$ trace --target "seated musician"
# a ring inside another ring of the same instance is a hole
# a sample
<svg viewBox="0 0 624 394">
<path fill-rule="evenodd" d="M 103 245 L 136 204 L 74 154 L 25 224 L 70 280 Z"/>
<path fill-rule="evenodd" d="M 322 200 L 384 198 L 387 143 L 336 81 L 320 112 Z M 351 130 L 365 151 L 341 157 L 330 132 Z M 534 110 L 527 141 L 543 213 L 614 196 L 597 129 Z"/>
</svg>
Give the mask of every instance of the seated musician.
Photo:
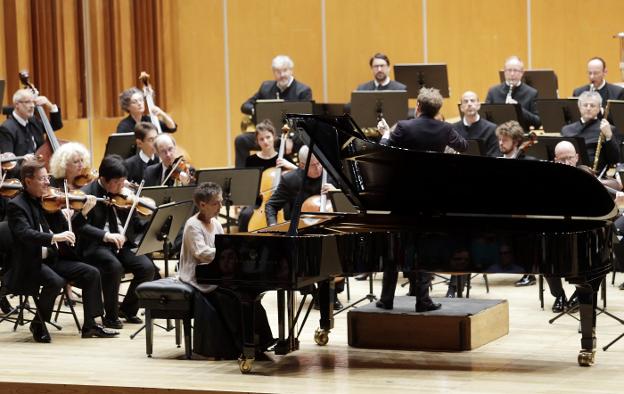
<svg viewBox="0 0 624 394">
<path fill-rule="evenodd" d="M 91 164 L 90 154 L 84 145 L 76 142 L 70 142 L 62 145 L 55 151 L 50 160 L 51 186 L 63 189 L 64 185 L 64 180 L 66 180 L 70 190 L 77 189 L 83 186 L 82 182 L 85 175 L 85 170 L 89 170 Z M 93 180 L 88 180 L 85 184 Z"/>
<path fill-rule="evenodd" d="M 501 154 L 499 150 L 497 137 L 495 133 L 496 125 L 488 120 L 481 118 L 478 112 L 481 106 L 479 99 L 476 93 L 471 91 L 465 91 L 461 98 L 460 107 L 463 116 L 460 121 L 453 124 L 453 128 L 463 137 L 470 140 L 482 140 L 486 155 L 492 157 L 497 157 Z"/>
<path fill-rule="evenodd" d="M 466 140 L 455 131 L 449 123 L 434 119 L 439 113 L 443 103 L 443 99 L 438 89 L 422 88 L 417 96 L 416 118 L 409 120 L 399 121 L 394 130 L 390 129 L 384 120 L 379 122 L 378 128 L 382 134 L 381 143 L 409 149 L 442 152 L 449 146 L 459 152 L 465 151 L 468 145 Z M 439 309 L 441 304 L 433 302 L 429 296 L 429 288 L 431 280 L 431 274 L 419 271 L 413 277 L 415 281 L 414 286 L 414 293 L 416 297 L 416 311 L 423 312 Z M 384 272 L 382 291 L 379 301 L 377 301 L 376 306 L 383 309 L 392 309 L 398 274 L 397 272 Z"/>
<path fill-rule="evenodd" d="M 575 97 L 579 97 L 583 92 L 590 91 L 595 91 L 599 93 L 602 99 L 602 103 L 603 109 L 606 105 L 608 100 L 624 100 L 624 88 L 607 82 L 605 78 L 607 71 L 606 62 L 601 57 L 592 57 L 587 64 L 587 68 L 589 83 L 574 89 L 572 96 Z"/>
<path fill-rule="evenodd" d="M 243 103 L 241 107 L 241 112 L 252 116 L 255 122 L 255 106 L 256 100 L 275 99 L 282 99 L 286 101 L 308 101 L 312 100 L 312 91 L 310 87 L 294 79 L 293 74 L 294 63 L 288 56 L 282 55 L 278 55 L 272 61 L 272 68 L 274 80 L 262 82 L 257 92 Z M 245 162 L 251 150 L 259 150 L 253 133 L 244 133 L 237 136 L 235 140 L 235 163 L 237 168 L 241 168 L 245 166 Z"/>
<path fill-rule="evenodd" d="M 57 211 L 53 213 L 45 213 L 40 200 L 48 191 L 49 179 L 44 162 L 30 159 L 23 162 L 21 169 L 21 177 L 24 187 L 24 192 L 9 201 L 8 220 L 15 244 L 12 253 L 12 265 L 5 278 L 8 288 L 24 294 L 37 294 L 41 285 L 37 307 L 43 321 L 50 321 L 55 299 L 67 279 L 83 290 L 84 323 L 82 329 L 82 338 L 117 336 L 117 332 L 106 329 L 96 323 L 94 318 L 103 314 L 102 307 L 100 277 L 98 270 L 80 261 L 74 247 L 76 240 L 74 232 L 68 230 L 68 220 L 72 221 L 72 227 L 78 230 L 85 224 L 87 216 L 95 205 L 95 197 L 89 197 L 81 211 L 72 216 L 71 210 Z M 37 315 L 33 320 L 30 327 L 34 340 L 38 342 L 50 342 L 51 337 Z"/>
<path fill-rule="evenodd" d="M 204 182 L 195 189 L 193 199 L 198 212 L 189 218 L 184 226 L 183 241 L 179 264 L 179 279 L 191 285 L 201 292 L 204 298 L 205 304 L 195 305 L 195 332 L 200 335 L 208 335 L 205 330 L 199 328 L 211 324 L 207 320 L 219 317 L 226 321 L 224 325 L 230 327 L 241 327 L 241 321 L 240 304 L 234 308 L 216 293 L 217 286 L 198 284 L 196 278 L 196 266 L 202 264 L 212 264 L 216 254 L 215 241 L 215 236 L 223 233 L 223 229 L 217 218 L 223 202 L 222 191 L 220 185 L 210 182 Z M 260 350 L 265 351 L 274 341 L 265 311 L 261 304 L 257 302 L 254 314 L 256 333 L 259 337 Z M 217 341 L 225 341 L 227 338 L 213 338 Z M 240 338 L 242 335 L 232 335 L 232 338 Z M 217 314 L 211 313 L 212 308 L 217 310 Z"/>
<path fill-rule="evenodd" d="M 139 284 L 153 279 L 155 274 L 154 264 L 145 256 L 138 256 L 130 249 L 135 246 L 135 236 L 139 231 L 143 230 L 144 224 L 139 220 L 135 211 L 128 222 L 126 234 L 121 233 L 128 219 L 129 210 L 119 209 L 112 205 L 99 204 L 87 215 L 87 222 L 81 229 L 79 233 L 79 245 L 85 261 L 99 269 L 102 279 L 104 306 L 106 314 L 103 320 L 104 326 L 112 328 L 122 328 L 123 324 L 119 318 L 125 318 L 126 322 L 136 324 L 142 323 L 141 319 L 136 315 L 139 309 L 138 300 L 135 290 Z M 98 197 L 109 197 L 122 193 L 127 174 L 122 158 L 118 155 L 108 155 L 102 161 L 99 168 L 99 178 L 81 189 L 86 193 Z M 132 272 L 133 278 L 122 303 L 118 304 L 118 297 L 121 280 L 125 272 Z"/>
<path fill-rule="evenodd" d="M 138 153 L 124 160 L 124 165 L 128 171 L 128 181 L 139 184 L 143 179 L 145 170 L 150 165 L 159 163 L 161 161 L 155 153 L 154 145 L 154 141 L 157 135 L 157 131 L 154 125 L 148 122 L 138 122 L 134 128 L 135 140 Z"/>
<path fill-rule="evenodd" d="M 272 123 L 269 119 L 265 119 L 257 124 L 255 134 L 256 142 L 261 149 L 260 152 L 250 156 L 246 159 L 245 168 L 260 168 L 263 172 L 269 168 L 280 167 L 285 170 L 293 170 L 298 167 L 286 159 L 278 159 L 278 153 L 275 148 L 275 129 Z M 239 231 L 244 232 L 248 231 L 248 226 L 254 207 L 249 206 L 242 209 L 239 215 Z"/>
<path fill-rule="evenodd" d="M 373 80 L 360 84 L 356 89 L 357 91 L 394 90 L 407 90 L 407 87 L 401 83 L 390 79 L 390 60 L 384 53 L 376 53 L 370 58 L 369 63 L 373 76 Z"/>
<path fill-rule="evenodd" d="M 160 162 L 149 166 L 145 168 L 143 179 L 145 180 L 145 186 L 175 186 L 180 185 L 185 186 L 190 184 L 192 180 L 191 174 L 187 171 L 178 171 L 172 168 L 172 166 L 178 157 L 176 150 L 176 143 L 174 138 L 169 134 L 162 134 L 155 136 L 154 143 L 154 148 Z"/>
<path fill-rule="evenodd" d="M 605 119 L 600 119 L 599 116 L 601 110 L 602 100 L 601 95 L 597 92 L 586 91 L 579 95 L 578 102 L 581 118 L 577 122 L 564 126 L 561 132 L 562 136 L 567 137 L 582 137 L 585 141 L 586 148 L 590 163 L 594 163 L 595 154 L 597 147 L 599 136 L 603 135 L 603 140 L 598 163 L 598 171 L 617 163 L 619 159 L 619 148 L 614 136 L 615 128 Z"/>
<path fill-rule="evenodd" d="M 145 97 L 143 92 L 136 87 L 132 87 L 122 92 L 119 97 L 120 106 L 124 111 L 128 113 L 127 117 L 121 120 L 117 127 L 116 133 L 132 133 L 136 124 L 140 122 L 150 122 L 150 118 L 149 114 L 144 114 L 145 110 Z M 153 115 L 158 117 L 162 132 L 174 133 L 177 129 L 177 126 L 172 117 L 160 108 L 155 105 L 152 109 Z"/>
<path fill-rule="evenodd" d="M 265 209 L 267 223 L 269 226 L 277 224 L 277 214 L 282 208 L 284 211 L 284 216 L 286 220 L 290 219 L 291 211 L 305 178 L 305 187 L 303 190 L 303 201 L 311 196 L 325 193 L 336 188 L 331 184 L 331 180 L 328 176 L 328 183 L 322 184 L 323 167 L 314 155 L 311 156 L 311 161 L 307 173 L 304 173 L 305 164 L 308 158 L 309 150 L 308 146 L 302 146 L 299 150 L 299 168 L 293 171 L 283 174 L 280 182 L 277 188 L 267 203 Z M 344 290 L 344 280 L 337 280 L 335 290 L 334 309 L 338 310 L 343 308 L 339 300 L 337 294 Z"/>
<path fill-rule="evenodd" d="M 511 56 L 505 61 L 504 70 L 504 74 L 505 82 L 490 88 L 486 97 L 485 103 L 490 104 L 520 104 L 524 118 L 527 124 L 535 128 L 539 128 L 541 124 L 536 105 L 536 100 L 538 96 L 537 90 L 522 82 L 522 77 L 524 73 L 524 65 L 518 56 Z"/>
<path fill-rule="evenodd" d="M 43 123 L 40 119 L 34 116 L 36 106 L 41 106 L 48 110 L 50 114 L 50 123 L 53 130 L 58 130 L 63 127 L 60 110 L 57 106 L 51 103 L 49 99 L 44 96 L 35 97 L 31 90 L 27 89 L 21 89 L 16 91 L 13 96 L 14 110 L 0 126 L 0 152 L 12 152 L 17 156 L 21 156 L 34 153 L 45 143 L 45 131 Z M 19 164 L 11 173 L 13 177 L 19 176 Z"/>
</svg>

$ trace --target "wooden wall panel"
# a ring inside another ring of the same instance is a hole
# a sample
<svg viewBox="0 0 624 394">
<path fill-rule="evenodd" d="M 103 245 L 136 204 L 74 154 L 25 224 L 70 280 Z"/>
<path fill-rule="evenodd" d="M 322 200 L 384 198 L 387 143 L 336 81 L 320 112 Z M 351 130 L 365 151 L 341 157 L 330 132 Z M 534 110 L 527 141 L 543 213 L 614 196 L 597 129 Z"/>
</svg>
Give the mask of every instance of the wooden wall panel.
<svg viewBox="0 0 624 394">
<path fill-rule="evenodd" d="M 619 70 L 619 40 L 611 36 L 623 30 L 622 17 L 624 13 L 624 2 L 620 0 L 601 0 L 592 2 L 590 8 L 585 0 L 533 0 L 532 5 L 533 37 L 532 44 L 534 68 L 553 68 L 558 75 L 559 97 L 568 97 L 576 87 L 588 83 L 586 64 L 588 59 L 594 56 L 601 56 L 607 63 L 607 81 L 618 82 L 622 80 Z"/>
<path fill-rule="evenodd" d="M 377 52 L 384 52 L 392 63 L 415 63 L 423 61 L 422 10 L 422 1 L 387 0 L 381 3 L 374 0 L 326 0 L 327 64 L 328 102 L 348 102 L 352 91 L 361 83 L 371 80 L 372 74 L 368 63 L 371 56 Z"/>
<path fill-rule="evenodd" d="M 306 0 L 228 0 L 228 29 L 231 119 L 233 132 L 232 138 L 238 133 L 241 116 L 240 107 L 242 103 L 256 92 L 262 81 L 273 79 L 271 68 L 271 59 L 277 55 L 282 54 L 290 56 L 295 64 L 294 77 L 312 87 L 314 99 L 322 102 L 322 59 L 321 2 Z"/>
<path fill-rule="evenodd" d="M 508 0 L 503 3 L 497 0 L 447 0 L 445 1 L 428 1 L 428 39 L 429 63 L 443 62 L 448 64 L 450 99 L 446 100 L 442 113 L 448 118 L 460 116 L 456 105 L 459 101 L 462 93 L 467 90 L 474 90 L 483 101 L 490 86 L 499 83 L 498 71 L 503 68 L 505 59 L 514 54 L 524 59 L 526 68 L 527 50 L 527 31 L 526 0 Z"/>
</svg>

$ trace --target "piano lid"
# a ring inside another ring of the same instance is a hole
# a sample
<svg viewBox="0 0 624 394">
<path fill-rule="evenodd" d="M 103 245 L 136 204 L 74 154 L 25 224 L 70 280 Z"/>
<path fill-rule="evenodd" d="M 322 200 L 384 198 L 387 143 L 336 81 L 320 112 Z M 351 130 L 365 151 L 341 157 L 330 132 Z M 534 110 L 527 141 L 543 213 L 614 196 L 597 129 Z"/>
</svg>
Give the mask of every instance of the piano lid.
<svg viewBox="0 0 624 394">
<path fill-rule="evenodd" d="M 395 214 L 415 216 L 452 214 L 469 215 L 512 215 L 603 219 L 612 217 L 618 212 L 613 199 L 597 179 L 584 171 L 570 166 L 551 162 L 532 160 L 517 160 L 408 150 L 380 144 L 367 138 L 348 115 L 335 117 L 316 115 L 286 114 L 291 124 L 305 132 L 304 139 L 310 139 L 314 144 L 313 151 L 320 161 L 350 200 L 361 211 L 389 211 Z"/>
</svg>

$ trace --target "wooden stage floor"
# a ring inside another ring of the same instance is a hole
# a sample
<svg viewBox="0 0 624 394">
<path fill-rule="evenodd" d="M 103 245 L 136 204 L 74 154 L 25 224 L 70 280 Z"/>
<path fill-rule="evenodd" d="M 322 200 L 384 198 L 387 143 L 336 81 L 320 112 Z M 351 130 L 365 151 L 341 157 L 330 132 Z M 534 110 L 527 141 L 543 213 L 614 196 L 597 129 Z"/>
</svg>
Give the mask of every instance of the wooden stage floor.
<svg viewBox="0 0 624 394">
<path fill-rule="evenodd" d="M 285 356 L 268 355 L 273 361 L 255 361 L 253 374 L 241 375 L 236 361 L 213 361 L 194 356 L 194 360 L 183 360 L 183 350 L 175 347 L 173 332 L 155 331 L 154 359 L 145 357 L 144 336 L 128 339 L 137 326 L 127 325 L 117 339 L 81 339 L 69 316 L 62 317 L 63 331 L 52 331 L 53 342 L 49 344 L 34 343 L 26 326 L 14 333 L 10 324 L 0 324 L 0 344 L 3 356 L 0 371 L 0 393 L 160 393 L 223 392 L 344 393 L 439 392 L 574 393 L 584 391 L 612 393 L 621 389 L 621 374 L 624 367 L 624 339 L 606 352 L 598 349 L 595 366 L 588 368 L 579 367 L 576 360 L 580 345 L 577 322 L 567 316 L 550 325 L 552 298 L 546 289 L 546 311 L 539 310 L 538 287 L 516 288 L 512 285 L 519 275 L 490 275 L 490 293 L 486 294 L 482 279 L 478 277 L 473 281 L 472 298 L 508 299 L 510 308 L 510 334 L 471 352 L 419 352 L 371 350 L 351 348 L 347 345 L 346 313 L 338 315 L 327 347 L 318 347 L 313 340 L 313 332 L 316 327 L 319 312 L 314 312 L 301 337 L 301 350 Z M 624 326 L 604 315 L 598 317 L 598 346 L 603 346 L 624 331 Z M 624 318 L 624 292 L 608 283 L 608 311 Z M 367 293 L 368 283 L 351 280 L 353 299 Z M 275 296 L 270 292 L 263 301 L 270 317 L 274 321 Z M 447 289 L 442 285 L 435 285 L 433 296 L 443 296 Z M 379 294 L 381 285 L 379 274 L 375 282 L 375 290 Z M 624 274 L 616 276 L 616 286 L 624 280 Z M 397 294 L 403 295 L 406 289 L 398 288 Z M 572 286 L 565 284 L 569 296 Z M 343 293 L 341 297 L 344 303 L 347 296 Z"/>
</svg>

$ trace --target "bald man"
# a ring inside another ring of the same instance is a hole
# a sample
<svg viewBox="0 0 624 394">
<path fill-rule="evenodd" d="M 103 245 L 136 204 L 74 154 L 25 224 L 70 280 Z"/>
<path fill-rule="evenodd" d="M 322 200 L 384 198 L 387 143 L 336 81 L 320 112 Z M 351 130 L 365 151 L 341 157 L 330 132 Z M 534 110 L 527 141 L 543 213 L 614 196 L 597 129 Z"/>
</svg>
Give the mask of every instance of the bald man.
<svg viewBox="0 0 624 394">
<path fill-rule="evenodd" d="M 496 125 L 488 120 L 480 118 L 479 111 L 481 104 L 476 93 L 471 91 L 467 91 L 461 96 L 460 109 L 463 115 L 462 119 L 452 125 L 454 130 L 463 137 L 468 140 L 478 140 L 482 141 L 485 148 L 485 155 L 492 157 L 499 157 L 501 153 L 498 146 L 498 141 L 495 133 Z"/>
<path fill-rule="evenodd" d="M 539 129 L 541 122 L 537 111 L 536 102 L 538 95 L 537 90 L 522 82 L 522 77 L 524 73 L 524 65 L 520 58 L 516 56 L 511 56 L 505 61 L 504 68 L 504 72 L 505 82 L 504 82 L 489 89 L 485 102 L 488 104 L 514 104 L 519 103 L 521 107 L 525 122 L 529 125 Z"/>
<path fill-rule="evenodd" d="M 587 70 L 589 81 L 590 83 L 574 89 L 572 96 L 577 97 L 586 91 L 597 91 L 600 95 L 602 99 L 602 106 L 605 107 L 608 99 L 615 100 L 624 100 L 624 88 L 608 83 L 605 78 L 607 71 L 606 61 L 599 57 L 592 57 L 587 64 Z"/>
</svg>

